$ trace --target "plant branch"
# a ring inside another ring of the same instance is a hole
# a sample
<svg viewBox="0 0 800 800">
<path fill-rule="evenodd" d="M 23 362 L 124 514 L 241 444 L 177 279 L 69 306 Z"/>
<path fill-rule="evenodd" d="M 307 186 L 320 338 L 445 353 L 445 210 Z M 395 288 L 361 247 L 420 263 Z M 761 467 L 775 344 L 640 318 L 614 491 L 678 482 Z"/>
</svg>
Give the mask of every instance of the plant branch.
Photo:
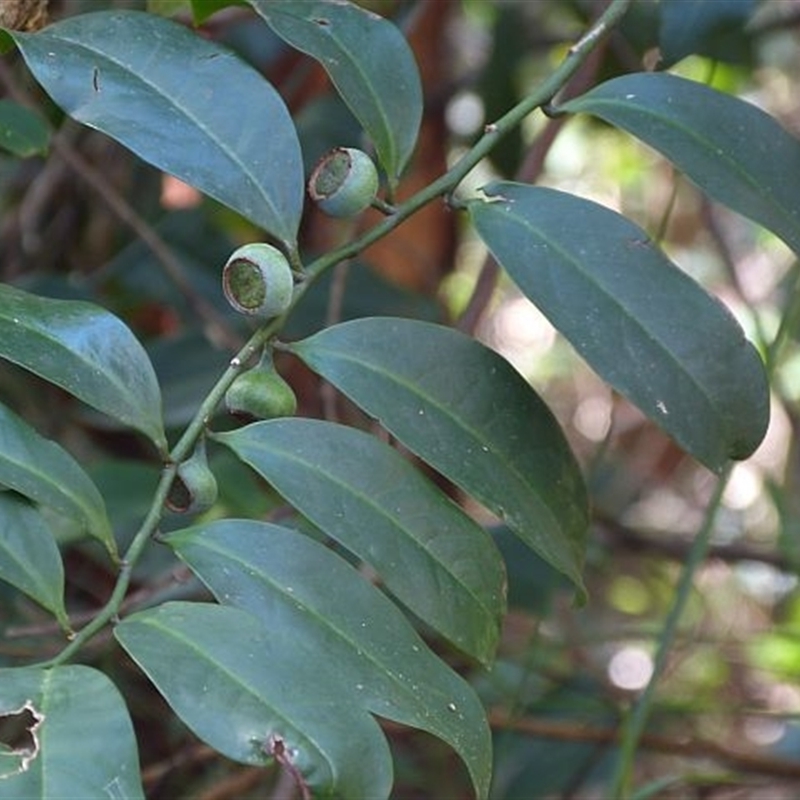
<svg viewBox="0 0 800 800">
<path fill-rule="evenodd" d="M 666 666 L 667 659 L 678 633 L 678 626 L 691 594 L 695 574 L 707 556 L 715 518 L 721 504 L 723 494 L 731 473 L 732 466 L 730 462 L 719 478 L 705 511 L 704 519 L 687 555 L 685 564 L 681 573 L 674 600 L 666 619 L 659 640 L 651 677 L 641 696 L 634 705 L 623 726 L 620 742 L 620 755 L 611 784 L 610 796 L 622 800 L 629 797 L 635 755 L 654 702 L 656 688 Z"/>
<path fill-rule="evenodd" d="M 800 779 L 800 766 L 797 762 L 748 751 L 734 750 L 711 741 L 701 739 L 681 740 L 659 734 L 644 733 L 639 742 L 640 746 L 649 750 L 695 759 L 712 759 L 740 772 L 756 773 L 779 778 Z M 537 737 L 573 742 L 585 742 L 612 745 L 619 740 L 619 731 L 613 728 L 589 727 L 582 723 L 578 724 L 564 721 L 513 717 L 504 711 L 493 711 L 488 715 L 492 729 L 513 731 Z"/>
<path fill-rule="evenodd" d="M 631 553 L 654 554 L 684 563 L 692 544 L 670 531 L 644 531 L 631 528 L 609 515 L 596 513 L 594 517 L 598 534 L 608 546 L 616 550 Z M 745 544 L 735 543 L 709 546 L 706 557 L 727 563 L 748 562 L 760 562 L 786 573 L 793 573 L 796 568 L 794 563 L 784 555 L 762 547 L 757 547 Z"/>
<path fill-rule="evenodd" d="M 458 321 L 457 329 L 470 334 L 474 332 L 493 294 L 500 271 L 497 261 L 492 254 L 488 253 L 481 268 L 474 290 L 467 306 Z M 545 127 L 533 143 L 513 179 L 521 182 L 534 183 L 543 170 L 547 155 L 568 118 L 564 115 L 547 120 Z M 574 79 L 565 90 L 564 99 L 575 97 L 589 89 L 594 82 L 602 60 L 602 48 L 598 46 L 590 52 L 574 76 Z"/>
<path fill-rule="evenodd" d="M 453 168 L 398 207 L 396 212 L 353 241 L 319 258 L 307 268 L 305 281 L 297 287 L 291 306 L 284 314 L 258 329 L 240 351 L 206 397 L 192 420 L 170 453 L 149 510 L 123 558 L 123 564 L 109 600 L 91 621 L 75 635 L 67 646 L 44 666 L 52 666 L 66 662 L 94 635 L 117 616 L 130 583 L 131 571 L 159 525 L 165 502 L 179 463 L 191 453 L 198 440 L 204 433 L 213 412 L 244 364 L 281 328 L 285 320 L 316 278 L 335 265 L 356 255 L 369 245 L 386 235 L 417 210 L 439 196 L 451 194 L 466 176 L 493 148 L 501 137 L 518 125 L 534 110 L 549 102 L 580 67 L 605 34 L 621 19 L 633 0 L 614 0 L 577 44 L 573 46 L 559 67 L 533 92 L 493 124 L 487 126 L 485 133 L 474 146 Z"/>
<path fill-rule="evenodd" d="M 181 437 L 171 451 L 147 514 L 125 553 L 115 586 L 109 599 L 92 620 L 86 626 L 76 633 L 68 645 L 55 657 L 43 663 L 42 667 L 52 667 L 69 660 L 81 647 L 118 614 L 129 587 L 132 569 L 140 557 L 145 547 L 157 530 L 166 500 L 179 464 L 191 453 L 199 438 L 203 434 L 212 415 L 228 388 L 246 363 L 260 350 L 281 324 L 283 317 L 278 317 L 258 329 L 235 357 L 206 397 Z"/>
<path fill-rule="evenodd" d="M 576 72 L 603 38 L 623 17 L 634 0 L 613 0 L 577 44 L 571 47 L 567 55 L 558 67 L 532 92 L 498 120 L 486 126 L 484 134 L 466 154 L 449 170 L 439 178 L 398 206 L 394 213 L 349 243 L 320 257 L 310 264 L 308 270 L 310 282 L 337 263 L 355 256 L 371 244 L 387 235 L 418 210 L 439 196 L 451 195 L 463 180 L 491 151 L 502 137 L 515 128 L 532 112 L 550 102 Z"/>
</svg>

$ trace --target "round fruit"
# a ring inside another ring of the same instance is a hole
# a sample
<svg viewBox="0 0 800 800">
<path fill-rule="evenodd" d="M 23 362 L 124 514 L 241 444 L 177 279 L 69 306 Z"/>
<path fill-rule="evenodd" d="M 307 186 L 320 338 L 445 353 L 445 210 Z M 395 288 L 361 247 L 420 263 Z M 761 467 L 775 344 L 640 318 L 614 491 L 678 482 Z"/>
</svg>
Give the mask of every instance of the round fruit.
<svg viewBox="0 0 800 800">
<path fill-rule="evenodd" d="M 263 363 L 237 377 L 227 391 L 225 397 L 225 404 L 230 413 L 246 421 L 261 420 L 294 415 L 297 407 L 296 397 L 291 387 L 274 369 L 270 363 Z"/>
<path fill-rule="evenodd" d="M 375 198 L 379 185 L 378 173 L 372 160 L 366 153 L 358 149 L 338 147 L 330 151 L 318 162 L 309 179 L 308 190 L 311 197 L 325 213 L 335 217 L 349 217 L 357 215 L 370 206 Z"/>
<path fill-rule="evenodd" d="M 176 473 L 166 499 L 166 506 L 172 511 L 178 513 L 197 513 L 207 510 L 216 502 L 218 491 L 216 478 L 210 469 L 207 462 L 204 440 L 201 440 L 190 458 L 178 465 Z"/>
<path fill-rule="evenodd" d="M 267 318 L 275 317 L 285 312 L 290 306 L 293 294 L 294 281 L 292 271 L 288 260 L 280 250 L 266 243 L 252 243 L 239 248 L 232 253 L 223 269 L 223 288 L 226 298 L 233 308 L 242 313 Z"/>
</svg>

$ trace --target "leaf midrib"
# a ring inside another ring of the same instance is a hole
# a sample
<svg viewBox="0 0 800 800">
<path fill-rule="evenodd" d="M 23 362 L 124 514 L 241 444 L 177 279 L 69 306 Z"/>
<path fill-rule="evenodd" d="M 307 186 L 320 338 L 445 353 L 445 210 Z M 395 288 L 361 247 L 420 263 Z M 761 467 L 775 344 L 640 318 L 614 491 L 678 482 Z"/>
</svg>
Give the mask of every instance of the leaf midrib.
<svg viewBox="0 0 800 800">
<path fill-rule="evenodd" d="M 604 119 L 611 124 L 620 126 L 671 161 L 678 161 L 671 146 L 663 149 L 630 127 L 629 121 L 616 118 L 612 111 L 618 109 L 656 120 L 668 129 L 678 131 L 724 164 L 728 171 L 735 174 L 756 197 L 763 199 L 768 207 L 775 216 L 782 220 L 793 233 L 791 246 L 793 250 L 800 252 L 800 228 L 797 221 L 777 198 L 770 185 L 759 183 L 756 178 L 742 168 L 739 162 L 732 157 L 724 148 L 713 146 L 712 141 L 700 135 L 696 129 L 682 124 L 657 109 L 625 102 L 619 97 L 611 98 L 587 96 L 588 112 Z M 698 183 L 701 189 L 708 192 L 724 205 L 728 205 L 727 201 L 714 192 L 713 194 L 704 186 Z M 691 172 L 684 167 L 679 167 L 695 183 Z M 594 109 L 604 110 L 610 108 L 612 113 L 597 113 Z M 581 100 L 576 100 L 574 106 L 580 111 Z M 749 212 L 737 212 L 749 217 Z"/>
<path fill-rule="evenodd" d="M 262 186 L 235 151 L 230 151 L 222 145 L 222 142 L 214 130 L 201 123 L 201 119 L 190 112 L 190 107 L 181 106 L 159 88 L 157 84 L 145 79 L 130 66 L 118 59 L 112 58 L 108 53 L 94 49 L 81 41 L 76 41 L 64 35 L 55 35 L 51 34 L 52 38 L 66 42 L 76 49 L 82 50 L 93 55 L 120 69 L 129 77 L 152 90 L 168 107 L 176 110 L 188 119 L 211 141 L 213 145 L 238 167 L 247 178 L 248 184 L 256 189 L 257 193 L 265 202 L 275 221 L 281 222 L 282 215 Z M 236 56 L 226 50 L 214 51 L 219 52 L 229 58 L 236 60 Z M 282 238 L 288 232 L 283 230 Z M 247 66 L 241 62 L 242 68 Z"/>
<path fill-rule="evenodd" d="M 327 354 L 335 359 L 364 368 L 391 384 L 399 386 L 411 395 L 424 401 L 446 419 L 450 420 L 458 430 L 465 432 L 472 441 L 476 443 L 480 452 L 495 455 L 496 451 L 492 441 L 479 436 L 476 431 L 451 413 L 445 404 L 434 400 L 430 396 L 414 391 L 415 384 L 401 379 L 399 373 L 390 372 L 377 363 L 353 357 L 341 350 L 329 349 L 314 343 L 313 348 L 316 355 L 309 361 L 317 361 L 318 356 Z M 514 461 L 510 459 L 502 460 L 495 456 L 494 460 L 506 468 L 510 467 L 509 471 L 524 489 L 524 493 L 536 498 L 537 507 L 546 513 L 549 529 L 561 532 L 562 526 L 547 504 L 541 499 L 536 486 L 528 483 Z M 451 480 L 491 508 L 501 512 L 501 517 L 506 518 L 504 510 L 485 493 L 479 494 L 461 480 L 451 475 L 447 475 Z M 419 452 L 418 448 L 405 440 L 404 444 L 426 461 L 433 460 Z M 292 347 L 295 352 L 299 351 L 302 358 L 303 342 Z M 328 375 L 323 376 L 338 386 L 339 382 L 335 381 Z M 387 424 L 382 417 L 380 422 L 390 429 L 394 427 Z M 572 552 L 572 540 L 567 536 L 567 541 Z M 341 387 L 345 394 L 350 394 L 348 390 Z M 446 474 L 452 470 L 440 470 Z M 350 395 L 357 405 L 361 404 Z"/>
<path fill-rule="evenodd" d="M 693 373 L 684 367 L 677 355 L 663 344 L 661 339 L 648 329 L 644 322 L 631 312 L 630 308 L 620 301 L 618 297 L 611 293 L 604 284 L 593 279 L 592 273 L 583 268 L 581 261 L 574 256 L 570 251 L 564 248 L 555 240 L 550 239 L 528 220 L 509 212 L 506 216 L 538 238 L 553 250 L 589 283 L 597 288 L 604 299 L 614 308 L 618 309 L 620 313 L 634 324 L 634 328 L 639 330 L 657 349 L 666 355 L 666 360 L 674 365 L 679 373 L 687 376 L 699 395 L 704 399 L 708 413 L 713 417 L 720 417 L 712 398 L 705 389 L 703 385 Z M 727 426 L 723 427 L 727 435 Z"/>
<path fill-rule="evenodd" d="M 335 777 L 337 773 L 334 768 L 334 764 L 318 741 L 289 717 L 282 713 L 272 704 L 268 703 L 264 697 L 250 683 L 245 681 L 228 667 L 217 659 L 212 657 L 209 652 L 181 632 L 178 628 L 164 622 L 158 617 L 151 615 L 144 620 L 131 620 L 130 625 L 143 625 L 156 629 L 163 635 L 168 635 L 192 652 L 196 653 L 200 661 L 204 661 L 211 665 L 216 671 L 223 674 L 235 685 L 240 687 L 257 701 L 256 705 L 268 708 L 270 712 L 283 721 L 296 731 L 307 741 L 313 744 L 318 754 L 329 766 L 331 776 Z M 236 609 L 257 622 L 257 618 L 243 609 Z M 135 660 L 140 661 L 135 655 L 131 653 Z"/>
<path fill-rule="evenodd" d="M 392 122 L 385 110 L 384 104 L 380 102 L 381 96 L 375 89 L 367 74 L 362 68 L 360 62 L 352 57 L 334 30 L 329 33 L 329 39 L 336 47 L 339 54 L 344 56 L 352 72 L 357 74 L 363 87 L 365 87 L 379 118 L 382 126 L 382 134 L 388 150 L 387 159 L 396 173 L 402 166 L 397 146 L 400 143 L 395 140 Z M 308 18 L 276 6 L 264 11 L 265 19 L 269 22 L 267 15 L 272 13 L 291 17 L 296 20 L 300 20 L 309 25 L 315 25 Z M 320 59 L 338 90 L 342 91 L 340 83 L 335 76 L 324 59 Z M 342 93 L 342 98 L 357 118 L 361 118 L 357 107 Z M 317 59 L 317 53 L 306 47 L 295 42 L 291 42 L 294 46 Z M 375 142 L 376 146 L 380 150 L 379 142 Z"/>
<path fill-rule="evenodd" d="M 410 707 L 414 709 L 414 715 L 422 729 L 430 729 L 427 715 L 419 708 L 421 699 L 416 697 L 412 689 L 404 684 L 396 675 L 391 666 L 385 666 L 369 646 L 369 641 L 362 648 L 356 640 L 350 638 L 346 630 L 337 625 L 331 624 L 330 619 L 320 615 L 318 608 L 306 602 L 304 598 L 295 593 L 289 594 L 281 585 L 259 570 L 256 576 L 261 583 L 276 590 L 280 596 L 294 605 L 298 605 L 314 619 L 321 628 L 331 631 L 356 656 L 364 656 L 376 671 L 388 677 L 393 685 L 400 688 L 399 696 L 411 698 Z M 252 571 L 252 565 L 227 549 L 203 539 L 203 545 L 212 551 L 226 556 L 231 560 L 241 565 L 245 571 Z M 451 699 L 449 693 L 443 693 L 434 685 L 421 679 L 419 683 L 424 684 L 427 691 L 433 691 L 445 700 Z M 386 714 L 386 709 L 362 708 L 368 713 Z M 425 644 L 420 640 L 416 643 L 420 648 L 420 652 L 424 652 Z"/>
<path fill-rule="evenodd" d="M 28 362 L 8 352 L 0 345 L 2 357 L 30 371 L 51 382 L 56 383 L 94 407 L 138 429 L 142 428 L 141 408 L 133 408 L 125 399 L 130 393 L 130 387 L 120 381 L 116 371 L 109 372 L 102 369 L 100 365 L 85 358 L 82 352 L 73 350 L 62 344 L 60 340 L 48 334 L 46 330 L 34 326 L 26 325 L 29 334 L 38 337 L 44 345 L 48 345 L 51 349 L 67 355 L 72 360 L 76 361 L 94 374 L 100 373 L 108 383 L 112 384 L 118 396 L 115 400 L 114 407 L 120 409 L 111 415 L 105 403 L 100 404 L 88 399 L 85 393 L 77 394 L 75 384 L 62 376 L 57 382 L 39 368 L 35 368 Z M 148 425 L 147 431 L 151 436 L 153 431 Z"/>
<path fill-rule="evenodd" d="M 321 475 L 328 483 L 345 490 L 360 503 L 381 517 L 385 518 L 392 528 L 401 532 L 403 540 L 409 542 L 431 562 L 449 576 L 454 584 L 461 587 L 465 594 L 472 598 L 474 603 L 484 611 L 490 622 L 494 623 L 495 617 L 491 609 L 487 607 L 483 599 L 443 562 L 436 558 L 434 554 L 421 542 L 412 535 L 399 518 L 387 512 L 367 495 L 357 490 L 350 484 L 338 479 L 335 475 L 327 473 L 317 467 L 310 461 L 304 459 L 288 450 L 265 446 L 247 442 L 244 446 L 235 448 L 240 452 L 250 449 L 266 453 L 269 458 L 276 451 L 280 456 L 303 466 Z M 382 576 L 389 586 L 392 575 L 388 574 Z M 250 459 L 245 459 L 258 471 L 258 466 Z M 325 528 L 324 524 L 319 526 Z"/>
</svg>

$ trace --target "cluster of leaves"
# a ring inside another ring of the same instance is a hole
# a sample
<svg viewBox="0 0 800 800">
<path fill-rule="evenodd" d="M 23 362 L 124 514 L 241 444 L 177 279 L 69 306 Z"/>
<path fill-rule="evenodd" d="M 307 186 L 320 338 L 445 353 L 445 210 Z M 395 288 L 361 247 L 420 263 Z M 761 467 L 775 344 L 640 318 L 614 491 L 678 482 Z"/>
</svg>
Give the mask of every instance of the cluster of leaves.
<svg viewBox="0 0 800 800">
<path fill-rule="evenodd" d="M 283 764 L 306 790 L 322 796 L 388 797 L 393 781 L 392 755 L 375 716 L 428 732 L 450 745 L 465 763 L 477 797 L 489 796 L 492 761 L 490 726 L 476 692 L 441 652 L 487 667 L 494 661 L 506 607 L 506 571 L 495 539 L 418 466 L 421 461 L 487 510 L 584 596 L 583 571 L 589 528 L 588 493 L 576 458 L 551 410 L 508 361 L 472 337 L 441 324 L 392 316 L 363 316 L 292 339 L 290 326 L 325 276 L 436 198 L 446 194 L 521 291 L 535 303 L 594 370 L 702 464 L 717 474 L 752 454 L 768 430 L 769 398 L 765 364 L 726 307 L 674 264 L 644 230 L 622 215 L 576 195 L 514 181 L 491 181 L 478 196 L 455 196 L 466 174 L 536 108 L 558 115 L 591 115 L 650 144 L 713 198 L 765 226 L 797 252 L 800 247 L 800 206 L 787 174 L 800 167 L 800 146 L 772 117 L 739 99 L 667 73 L 636 73 L 613 78 L 558 106 L 551 101 L 631 3 L 616 0 L 539 88 L 497 120 L 454 167 L 410 197 L 397 202 L 423 119 L 422 85 L 411 49 L 395 24 L 354 4 L 316 0 L 248 0 L 278 39 L 320 63 L 365 136 L 383 173 L 388 213 L 384 220 L 314 258 L 300 248 L 306 165 L 296 122 L 282 97 L 257 71 L 223 46 L 153 12 L 101 11 L 69 17 L 40 31 L 3 34 L 56 106 L 69 118 L 109 135 L 157 169 L 179 178 L 235 212 L 283 250 L 299 277 L 290 311 L 247 331 L 247 340 L 176 426 L 163 410 L 164 372 L 121 319 L 98 305 L 5 284 L 0 287 L 0 355 L 151 442 L 162 472 L 142 520 L 124 547 L 101 490 L 73 455 L 4 405 L 0 414 L 0 578 L 48 610 L 71 640 L 51 658 L 10 663 L 0 674 L 0 713 L 29 719 L 30 742 L 2 750 L 0 796 L 143 796 L 134 733 L 125 704 L 108 675 L 94 667 L 69 665 L 106 625 L 182 721 L 216 751 L 247 765 Z M 228 387 L 264 348 L 295 359 L 342 393 L 364 415 L 351 425 L 307 416 L 259 421 L 233 428 L 215 412 Z M 164 505 L 181 464 L 205 450 L 206 444 L 252 468 L 297 515 L 293 526 L 237 518 L 217 508 L 188 527 L 165 520 Z M 65 531 L 101 542 L 117 572 L 108 601 L 77 633 L 64 600 L 64 569 L 58 541 Z M 212 597 L 149 602 L 117 621 L 136 567 L 150 550 L 166 547 Z M 7 143 L 21 156 L 45 147 L 47 135 L 30 112 L 10 105 Z M 419 459 L 415 464 L 368 427 L 368 417 Z M 680 29 L 670 35 L 676 61 L 692 43 Z M 197 23 L 220 5 L 193 2 Z M 676 3 L 665 3 L 665 31 L 673 19 Z"/>
</svg>

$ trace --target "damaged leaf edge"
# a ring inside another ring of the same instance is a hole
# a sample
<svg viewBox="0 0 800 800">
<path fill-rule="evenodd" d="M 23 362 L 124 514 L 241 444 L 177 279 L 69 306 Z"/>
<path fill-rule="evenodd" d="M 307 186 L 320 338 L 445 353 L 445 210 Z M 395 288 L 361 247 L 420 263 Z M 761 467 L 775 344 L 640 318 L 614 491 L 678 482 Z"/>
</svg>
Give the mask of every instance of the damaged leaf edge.
<svg viewBox="0 0 800 800">
<path fill-rule="evenodd" d="M 10 772 L 0 772 L 0 780 L 4 780 L 26 772 L 37 758 L 40 751 L 40 744 L 37 733 L 45 720 L 45 715 L 37 711 L 33 701 L 28 700 L 19 708 L 0 711 L 0 719 L 20 715 L 28 711 L 35 721 L 30 726 L 26 726 L 27 733 L 32 737 L 33 748 L 26 747 L 10 748 L 8 755 L 20 757 L 19 767 Z"/>
</svg>

